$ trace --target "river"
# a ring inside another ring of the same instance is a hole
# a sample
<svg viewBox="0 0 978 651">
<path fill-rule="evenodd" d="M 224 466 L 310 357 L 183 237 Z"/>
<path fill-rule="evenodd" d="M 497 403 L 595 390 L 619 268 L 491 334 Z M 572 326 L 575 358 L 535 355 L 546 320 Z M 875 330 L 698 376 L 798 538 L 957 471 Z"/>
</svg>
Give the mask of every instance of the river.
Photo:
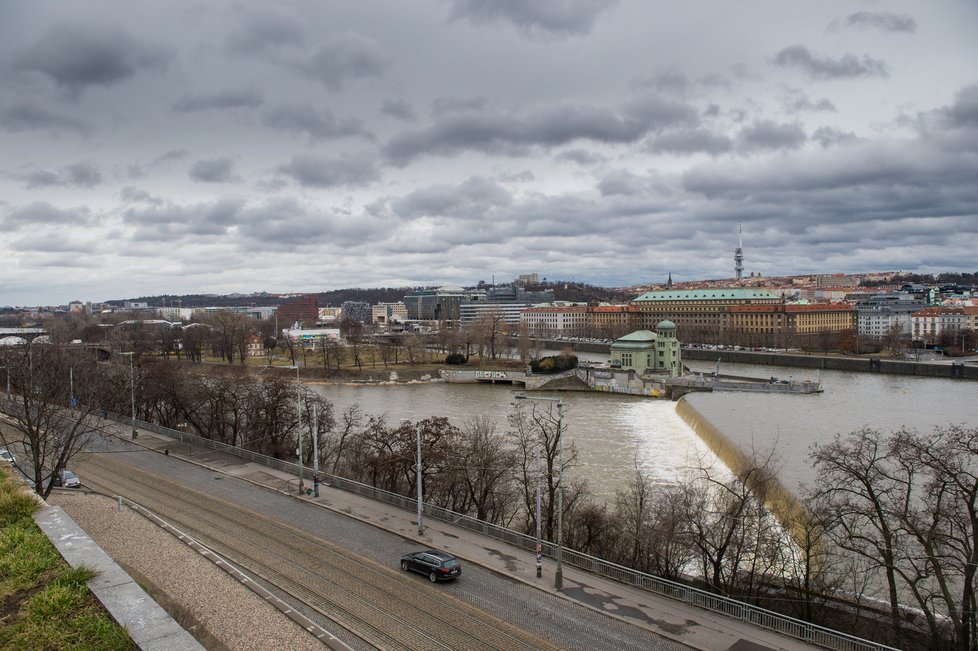
<svg viewBox="0 0 978 651">
<path fill-rule="evenodd" d="M 808 453 L 811 445 L 868 425 L 887 432 L 905 426 L 924 431 L 951 424 L 978 427 L 978 383 L 958 380 L 826 371 L 820 372 L 824 393 L 809 395 L 730 393 L 695 394 L 687 397 L 693 407 L 745 451 L 774 449 L 781 465 L 781 481 L 790 491 L 813 479 Z M 578 448 L 580 462 L 577 471 L 599 498 L 610 499 L 631 477 L 635 464 L 663 481 L 671 481 L 701 460 L 713 461 L 713 455 L 692 429 L 677 415 L 674 402 L 614 394 L 579 392 L 535 392 L 530 395 L 564 398 L 565 437 Z M 385 415 L 391 425 L 406 419 L 414 421 L 433 416 L 446 416 L 459 427 L 475 415 L 487 414 L 501 431 L 506 431 L 516 392 L 510 385 L 419 384 L 371 386 L 317 385 L 339 411 L 358 402 L 366 415 Z M 758 377 L 817 378 L 813 370 L 724 363 L 721 373 Z M 713 363 L 691 361 L 686 364 L 695 371 L 713 372 Z M 537 402 L 535 407 L 546 409 L 549 403 Z"/>
</svg>

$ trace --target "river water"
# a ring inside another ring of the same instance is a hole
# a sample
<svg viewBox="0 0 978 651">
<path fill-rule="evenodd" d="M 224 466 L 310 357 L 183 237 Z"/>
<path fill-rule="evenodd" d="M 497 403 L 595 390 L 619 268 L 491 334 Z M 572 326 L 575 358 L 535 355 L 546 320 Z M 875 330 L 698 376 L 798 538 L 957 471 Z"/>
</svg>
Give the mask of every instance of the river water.
<svg viewBox="0 0 978 651">
<path fill-rule="evenodd" d="M 773 449 L 781 464 L 781 481 L 790 491 L 813 479 L 808 454 L 811 445 L 868 425 L 887 432 L 904 426 L 924 431 L 952 424 L 978 428 L 978 383 L 958 380 L 827 371 L 817 372 L 793 368 L 724 364 L 720 373 L 766 378 L 821 379 L 825 392 L 811 395 L 732 393 L 695 394 L 687 397 L 692 406 L 745 452 L 755 449 L 766 453 Z M 578 448 L 580 463 L 574 472 L 588 481 L 591 491 L 600 498 L 609 499 L 632 477 L 636 465 L 664 481 L 672 481 L 692 466 L 715 461 L 713 455 L 697 435 L 676 413 L 676 402 L 615 394 L 580 392 L 532 392 L 532 396 L 563 397 L 566 436 Z M 372 386 L 319 385 L 319 389 L 334 403 L 338 414 L 349 405 L 358 402 L 366 415 L 385 415 L 390 424 L 442 415 L 460 427 L 474 415 L 489 415 L 500 431 L 508 431 L 507 416 L 513 412 L 515 391 L 511 385 L 420 384 Z M 691 361 L 686 364 L 695 371 L 713 372 L 714 363 Z M 539 402 L 526 404 L 546 409 L 551 403 Z"/>
</svg>

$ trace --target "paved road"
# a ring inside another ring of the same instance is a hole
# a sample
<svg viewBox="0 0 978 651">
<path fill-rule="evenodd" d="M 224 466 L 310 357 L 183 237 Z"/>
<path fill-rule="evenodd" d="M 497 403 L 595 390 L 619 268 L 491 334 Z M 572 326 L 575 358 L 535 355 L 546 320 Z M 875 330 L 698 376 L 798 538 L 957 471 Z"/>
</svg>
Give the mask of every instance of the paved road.
<svg viewBox="0 0 978 651">
<path fill-rule="evenodd" d="M 169 518 L 241 564 L 292 593 L 305 595 L 304 601 L 362 631 L 368 642 L 344 634 L 321 616 L 318 622 L 356 648 L 471 648 L 504 649 L 558 647 L 568 649 L 686 649 L 682 644 L 470 563 L 460 581 L 432 586 L 422 576 L 401 574 L 397 566 L 402 554 L 418 549 L 418 544 L 341 514 L 329 511 L 211 470 L 121 442 L 112 442 L 76 465 L 84 484 L 126 496 Z M 349 582 L 351 566 L 358 580 Z"/>
</svg>

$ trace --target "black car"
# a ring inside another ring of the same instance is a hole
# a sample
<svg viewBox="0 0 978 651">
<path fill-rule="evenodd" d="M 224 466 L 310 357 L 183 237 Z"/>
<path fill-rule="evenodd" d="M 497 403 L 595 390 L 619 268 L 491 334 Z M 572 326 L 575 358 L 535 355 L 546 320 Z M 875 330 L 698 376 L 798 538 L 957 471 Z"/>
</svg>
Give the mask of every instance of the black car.
<svg viewBox="0 0 978 651">
<path fill-rule="evenodd" d="M 458 578 L 462 571 L 460 562 L 453 556 L 444 552 L 432 550 L 426 550 L 403 555 L 400 564 L 402 570 L 418 572 L 427 576 L 432 583 L 441 580 L 452 580 Z"/>
</svg>

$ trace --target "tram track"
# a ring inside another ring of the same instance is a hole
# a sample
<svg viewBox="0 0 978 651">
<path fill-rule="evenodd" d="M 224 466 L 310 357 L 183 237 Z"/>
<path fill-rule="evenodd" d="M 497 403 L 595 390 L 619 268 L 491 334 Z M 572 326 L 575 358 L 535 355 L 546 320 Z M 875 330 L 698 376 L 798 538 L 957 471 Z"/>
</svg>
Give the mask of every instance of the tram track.
<svg viewBox="0 0 978 651">
<path fill-rule="evenodd" d="M 370 644 L 379 649 L 540 649 L 555 648 L 548 641 L 503 621 L 424 582 L 405 579 L 401 573 L 267 515 L 215 497 L 130 464 L 119 458 L 94 455 L 82 463 L 86 485 L 107 495 L 124 497 L 161 517 L 253 575 L 277 587 Z"/>
</svg>

